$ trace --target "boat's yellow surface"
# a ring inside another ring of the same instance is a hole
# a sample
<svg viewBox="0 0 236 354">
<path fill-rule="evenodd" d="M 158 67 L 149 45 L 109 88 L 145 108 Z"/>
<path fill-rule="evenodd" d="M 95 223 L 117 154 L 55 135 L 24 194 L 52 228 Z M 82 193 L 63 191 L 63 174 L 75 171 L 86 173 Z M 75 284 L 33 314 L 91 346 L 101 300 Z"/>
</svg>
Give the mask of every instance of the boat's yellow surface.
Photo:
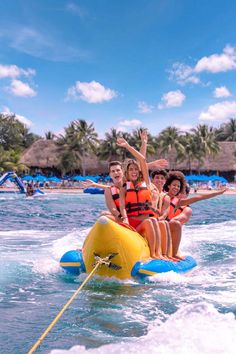
<svg viewBox="0 0 236 354">
<path fill-rule="evenodd" d="M 121 268 L 117 270 L 103 266 L 97 271 L 97 274 L 110 277 L 115 276 L 116 278 L 125 279 L 131 278 L 131 271 L 136 263 L 139 261 L 144 261 L 150 258 L 150 251 L 146 240 L 139 234 L 116 223 L 104 216 L 102 216 L 97 221 L 87 236 L 83 246 L 83 258 L 87 273 L 92 271 L 95 260 L 94 253 L 103 258 L 112 253 L 119 253 L 110 261 Z"/>
</svg>

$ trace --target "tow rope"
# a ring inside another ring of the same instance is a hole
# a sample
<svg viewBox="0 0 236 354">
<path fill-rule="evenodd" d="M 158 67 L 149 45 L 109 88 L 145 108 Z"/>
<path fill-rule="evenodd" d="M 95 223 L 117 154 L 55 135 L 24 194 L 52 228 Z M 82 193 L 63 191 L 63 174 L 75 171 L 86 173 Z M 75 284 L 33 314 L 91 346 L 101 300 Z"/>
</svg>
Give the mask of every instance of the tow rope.
<svg viewBox="0 0 236 354">
<path fill-rule="evenodd" d="M 118 270 L 122 267 L 110 262 L 110 258 L 111 259 L 117 255 L 117 253 L 112 253 L 107 256 L 103 258 L 102 258 L 97 254 L 94 253 L 95 261 L 93 270 L 90 273 L 75 292 L 62 309 L 47 328 L 37 341 L 29 351 L 28 354 L 31 354 L 35 352 L 35 351 L 49 332 L 57 322 L 65 311 L 69 306 L 88 281 L 101 265 L 105 265 L 113 269 Z"/>
</svg>

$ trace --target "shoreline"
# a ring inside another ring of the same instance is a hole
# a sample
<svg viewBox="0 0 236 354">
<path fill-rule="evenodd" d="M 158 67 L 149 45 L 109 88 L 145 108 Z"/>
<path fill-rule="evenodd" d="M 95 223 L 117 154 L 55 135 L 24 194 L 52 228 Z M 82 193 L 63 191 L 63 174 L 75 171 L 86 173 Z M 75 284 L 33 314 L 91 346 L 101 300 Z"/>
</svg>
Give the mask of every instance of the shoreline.
<svg viewBox="0 0 236 354">
<path fill-rule="evenodd" d="M 74 194 L 83 193 L 83 190 L 85 189 L 79 188 L 68 188 L 62 189 L 64 188 L 60 188 L 42 189 L 44 188 L 40 189 L 45 192 L 47 194 Z M 191 190 L 190 194 L 209 194 L 212 192 L 217 191 L 217 189 L 210 190 L 204 189 L 198 189 L 196 193 L 195 193 Z M 1 188 L 0 186 L 0 193 L 15 193 L 19 192 L 19 190 L 15 188 Z M 236 188 L 232 189 L 230 189 L 225 191 L 222 195 L 236 195 Z"/>
</svg>

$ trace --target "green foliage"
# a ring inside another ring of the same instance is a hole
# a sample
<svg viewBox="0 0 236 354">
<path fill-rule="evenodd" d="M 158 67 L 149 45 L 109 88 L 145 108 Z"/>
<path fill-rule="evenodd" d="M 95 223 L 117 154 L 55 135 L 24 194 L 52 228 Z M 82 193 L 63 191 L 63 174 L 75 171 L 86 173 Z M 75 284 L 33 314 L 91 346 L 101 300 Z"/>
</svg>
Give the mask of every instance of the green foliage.
<svg viewBox="0 0 236 354">
<path fill-rule="evenodd" d="M 218 130 L 217 131 L 217 139 L 220 141 L 236 141 L 236 119 L 232 118 L 229 121 L 221 125 L 220 129 Z"/>
<path fill-rule="evenodd" d="M 73 171 L 77 169 L 82 169 L 83 176 L 86 173 L 85 164 L 87 155 L 92 152 L 96 153 L 99 143 L 98 136 L 92 123 L 90 125 L 84 120 L 74 120 L 69 126 L 65 128 L 65 135 L 61 134 L 58 138 L 56 142 L 59 147 L 60 147 L 62 154 L 60 166 L 64 173 Z"/>
<path fill-rule="evenodd" d="M 6 150 L 14 149 L 23 151 L 22 150 L 29 147 L 38 137 L 34 134 L 29 132 L 29 129 L 20 122 L 16 118 L 14 114 L 6 114 L 0 113 L 0 145 Z"/>
<path fill-rule="evenodd" d="M 46 140 L 54 140 L 61 151 L 61 157 L 60 168 L 63 174 L 80 170 L 84 175 L 86 172 L 86 159 L 91 153 L 95 153 L 101 160 L 118 160 L 122 161 L 131 156 L 127 150 L 117 146 L 116 142 L 118 137 L 122 136 L 128 141 L 130 145 L 139 150 L 141 145 L 140 133 L 143 128 L 137 129 L 130 133 L 122 133 L 113 128 L 108 132 L 105 133 L 104 139 L 99 140 L 93 124 L 89 124 L 84 120 L 78 119 L 71 122 L 65 129 L 65 133 L 57 137 L 49 130 L 45 135 Z M 188 168 L 191 171 L 193 161 L 198 161 L 199 168 L 207 154 L 216 155 L 219 151 L 219 141 L 236 141 L 236 119 L 230 119 L 230 121 L 222 125 L 218 130 L 206 125 L 200 125 L 193 129 L 188 133 L 183 134 L 175 127 L 170 126 L 165 129 L 156 137 L 148 133 L 147 155 L 153 155 L 158 149 L 160 153 L 160 157 L 168 157 L 170 168 L 175 168 L 176 162 L 188 161 Z M 23 150 L 29 147 L 39 137 L 29 131 L 29 129 L 16 119 L 15 115 L 0 113 L 0 172 L 14 169 L 18 171 L 27 168 L 19 164 L 20 156 Z"/>
<path fill-rule="evenodd" d="M 18 173 L 27 168 L 25 166 L 19 163 L 21 153 L 24 149 L 29 147 L 39 136 L 29 132 L 29 129 L 20 122 L 16 118 L 14 114 L 8 114 L 0 113 L 0 172 L 11 170 L 16 170 Z"/>
</svg>

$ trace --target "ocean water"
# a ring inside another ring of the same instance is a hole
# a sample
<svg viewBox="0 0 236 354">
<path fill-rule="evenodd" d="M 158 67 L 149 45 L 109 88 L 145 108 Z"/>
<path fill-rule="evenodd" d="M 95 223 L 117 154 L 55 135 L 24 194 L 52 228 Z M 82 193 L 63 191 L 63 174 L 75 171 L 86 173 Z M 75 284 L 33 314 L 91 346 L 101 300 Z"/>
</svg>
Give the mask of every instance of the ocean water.
<svg viewBox="0 0 236 354">
<path fill-rule="evenodd" d="M 224 195 L 213 199 L 197 203 L 193 207 L 193 216 L 189 224 L 184 227 L 181 249 L 183 254 L 191 254 L 198 262 L 198 268 L 187 276 L 170 273 L 158 275 L 141 282 L 134 280 L 121 281 L 94 276 L 72 303 L 35 352 L 56 354 L 69 353 L 146 353 L 185 354 L 234 353 L 236 345 L 236 324 L 235 320 L 236 306 L 236 269 L 235 265 L 236 213 L 236 196 Z M 74 194 L 68 195 L 49 195 L 40 199 L 27 199 L 21 194 L 0 194 L 0 315 L 0 354 L 16 354 L 27 353 L 80 285 L 86 275 L 75 277 L 66 274 L 60 269 L 58 263 L 61 256 L 67 251 L 81 246 L 87 233 L 105 206 L 103 195 Z"/>
</svg>

